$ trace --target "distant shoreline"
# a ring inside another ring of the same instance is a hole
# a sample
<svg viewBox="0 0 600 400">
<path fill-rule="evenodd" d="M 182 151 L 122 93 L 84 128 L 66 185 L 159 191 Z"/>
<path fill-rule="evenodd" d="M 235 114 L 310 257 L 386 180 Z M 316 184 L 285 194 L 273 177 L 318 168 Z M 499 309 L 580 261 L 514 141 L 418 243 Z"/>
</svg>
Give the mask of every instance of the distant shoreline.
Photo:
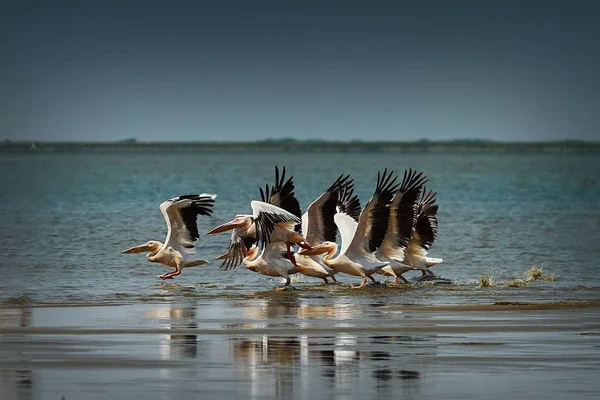
<svg viewBox="0 0 600 400">
<path fill-rule="evenodd" d="M 405 152 L 507 152 L 552 153 L 562 152 L 593 153 L 600 152 L 600 142 L 571 140 L 528 142 L 504 142 L 481 140 L 458 140 L 436 141 L 425 140 L 409 141 L 340 141 L 284 139 L 278 140 L 265 140 L 249 142 L 143 142 L 131 139 L 122 141 L 104 142 L 28 141 L 12 141 L 6 140 L 0 143 L 0 152 L 30 152 L 34 151 L 49 152 L 124 151 L 181 151 L 204 152 L 380 152 L 384 153 Z"/>
</svg>

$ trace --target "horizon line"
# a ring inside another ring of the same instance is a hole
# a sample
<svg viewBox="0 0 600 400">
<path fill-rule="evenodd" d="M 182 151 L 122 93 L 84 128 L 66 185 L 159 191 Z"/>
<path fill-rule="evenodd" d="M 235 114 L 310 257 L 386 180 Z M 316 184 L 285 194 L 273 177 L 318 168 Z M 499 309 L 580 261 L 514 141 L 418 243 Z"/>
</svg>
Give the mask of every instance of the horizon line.
<svg viewBox="0 0 600 400">
<path fill-rule="evenodd" d="M 269 138 L 250 140 L 141 140 L 133 138 L 106 140 L 87 140 L 83 139 L 71 140 L 59 139 L 61 140 L 33 139 L 21 140 L 5 139 L 0 142 L 0 145 L 9 143 L 16 144 L 29 144 L 33 143 L 40 144 L 113 144 L 141 145 L 148 144 L 222 144 L 254 144 L 277 143 L 300 143 L 353 144 L 384 144 L 388 143 L 403 144 L 448 144 L 457 143 L 462 144 L 466 143 L 511 144 L 540 144 L 561 143 L 584 144 L 600 144 L 600 140 L 578 139 L 571 139 L 567 138 L 559 139 L 546 139 L 512 140 L 471 138 L 439 139 L 429 139 L 425 138 L 417 139 L 375 139 L 371 140 L 357 139 L 324 139 L 318 138 L 300 139 L 289 137 L 284 137 L 280 138 Z"/>
</svg>

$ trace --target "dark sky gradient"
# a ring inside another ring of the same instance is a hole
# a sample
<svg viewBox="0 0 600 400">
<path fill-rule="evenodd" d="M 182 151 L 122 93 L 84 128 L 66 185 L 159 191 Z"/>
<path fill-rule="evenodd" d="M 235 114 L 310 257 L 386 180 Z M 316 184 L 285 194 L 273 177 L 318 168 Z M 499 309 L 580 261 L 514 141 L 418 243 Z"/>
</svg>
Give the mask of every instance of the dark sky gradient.
<svg viewBox="0 0 600 400">
<path fill-rule="evenodd" d="M 135 137 L 141 140 L 248 140 L 280 137 L 382 140 L 477 138 L 501 140 L 600 139 L 600 1 L 496 1 L 332 2 L 196 1 L 10 1 L 0 4 L 0 139 L 53 140 L 111 140 Z"/>
</svg>

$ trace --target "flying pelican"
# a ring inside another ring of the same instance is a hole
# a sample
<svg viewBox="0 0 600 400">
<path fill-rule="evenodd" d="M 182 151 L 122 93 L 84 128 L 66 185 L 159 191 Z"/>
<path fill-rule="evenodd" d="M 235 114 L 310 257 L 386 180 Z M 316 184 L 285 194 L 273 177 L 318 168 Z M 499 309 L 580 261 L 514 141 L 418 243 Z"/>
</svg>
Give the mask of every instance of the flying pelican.
<svg viewBox="0 0 600 400">
<path fill-rule="evenodd" d="M 291 281 L 289 275 L 294 274 L 298 272 L 298 268 L 294 265 L 285 257 L 286 247 L 283 242 L 271 242 L 266 245 L 259 254 L 259 246 L 254 246 L 248 251 L 247 255 L 244 259 L 243 262 L 249 270 L 265 275 L 276 277 L 280 276 L 286 279 L 284 286 L 274 289 L 279 291 L 287 289 Z"/>
<path fill-rule="evenodd" d="M 411 239 L 406 249 L 404 263 L 409 265 L 421 271 L 423 277 L 435 278 L 435 274 L 428 268 L 443 262 L 443 258 L 436 258 L 428 257 L 428 251 L 433 244 L 437 236 L 438 226 L 437 213 L 440 205 L 435 204 L 437 193 L 431 190 L 427 191 L 424 187 L 418 206 L 417 218 L 414 231 Z"/>
<path fill-rule="evenodd" d="M 172 198 L 161 203 L 159 207 L 165 219 L 168 229 L 164 245 L 159 241 L 151 240 L 146 243 L 122 251 L 122 253 L 131 253 L 148 252 L 146 257 L 149 261 L 159 263 L 176 269 L 172 272 L 157 277 L 161 279 L 171 279 L 181 273 L 182 268 L 202 265 L 209 262 L 205 260 L 198 260 L 191 258 L 195 251 L 195 246 L 199 238 L 196 219 L 198 214 L 208 216 L 212 214 L 216 194 L 200 194 L 184 195 Z"/>
<path fill-rule="evenodd" d="M 390 211 L 389 226 L 381 247 L 377 250 L 376 256 L 380 259 L 391 263 L 383 268 L 378 272 L 383 275 L 389 275 L 394 277 L 393 285 L 397 285 L 400 277 L 406 284 L 408 281 L 401 275 L 414 268 L 403 263 L 405 259 L 405 250 L 411 240 L 417 220 L 417 202 L 421 193 L 423 185 L 428 181 L 422 172 L 410 170 L 405 170 L 403 180 L 397 192 L 389 205 Z"/>
<path fill-rule="evenodd" d="M 389 222 L 389 205 L 399 185 L 394 185 L 397 177 L 391 180 L 392 174 L 387 175 L 387 168 L 382 174 L 378 172 L 376 189 L 373 195 L 360 214 L 358 222 L 350 215 L 344 211 L 344 205 L 340 204 L 339 210 L 334 216 L 334 220 L 340 232 L 342 239 L 341 250 L 337 256 L 338 245 L 334 242 L 326 241 L 309 249 L 302 250 L 299 254 L 311 255 L 327 253 L 323 258 L 324 263 L 334 270 L 363 278 L 361 284 L 357 287 L 364 287 L 368 278 L 377 283 L 371 275 L 390 263 L 377 259 L 374 253 L 382 244 Z"/>
<path fill-rule="evenodd" d="M 250 204 L 253 211 L 253 215 L 238 214 L 233 220 L 218 226 L 207 232 L 207 234 L 214 234 L 223 232 L 233 229 L 238 229 L 237 236 L 248 231 L 249 229 L 254 228 L 258 247 L 264 249 L 268 243 L 285 242 L 287 247 L 287 255 L 292 264 L 297 267 L 294 257 L 291 253 L 290 248 L 292 243 L 306 249 L 312 248 L 299 233 L 294 231 L 296 225 L 300 223 L 300 218 L 281 208 L 265 202 L 253 200 Z"/>
<path fill-rule="evenodd" d="M 340 175 L 337 179 L 330 187 L 308 206 L 307 210 L 302 216 L 302 234 L 311 245 L 320 244 L 326 241 L 335 242 L 337 234 L 337 227 L 334 221 L 334 215 L 336 211 L 336 206 L 340 198 L 340 192 L 343 188 L 345 193 L 351 193 L 353 187 L 352 180 L 348 180 L 350 175 Z M 323 279 L 326 285 L 329 278 L 336 283 L 337 281 L 334 275 L 338 271 L 328 268 L 322 259 L 324 254 L 312 255 L 305 255 L 296 253 L 295 258 L 298 264 L 298 269 L 301 274 L 308 276 Z M 360 207 L 358 204 L 358 213 L 360 213 Z"/>
<path fill-rule="evenodd" d="M 286 182 L 285 177 L 286 170 L 284 166 L 280 176 L 278 167 L 275 165 L 275 184 L 270 188 L 268 184 L 265 184 L 265 190 L 259 188 L 262 202 L 268 203 L 283 209 L 298 217 L 302 216 L 299 203 L 294 194 L 295 189 L 292 176 Z M 227 252 L 215 258 L 215 260 L 224 260 L 220 268 L 227 270 L 234 270 L 241 264 L 248 251 L 256 241 L 256 225 L 252 223 L 249 227 L 243 226 L 232 229 L 230 244 Z M 298 224 L 294 229 L 298 233 Z M 218 233 L 213 231 L 208 233 Z"/>
</svg>

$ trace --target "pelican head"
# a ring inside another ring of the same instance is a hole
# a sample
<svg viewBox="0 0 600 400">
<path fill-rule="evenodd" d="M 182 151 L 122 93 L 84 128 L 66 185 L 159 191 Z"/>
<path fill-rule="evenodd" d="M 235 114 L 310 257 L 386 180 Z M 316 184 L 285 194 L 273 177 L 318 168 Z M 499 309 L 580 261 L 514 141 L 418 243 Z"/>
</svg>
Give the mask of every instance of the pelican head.
<svg viewBox="0 0 600 400">
<path fill-rule="evenodd" d="M 159 250 L 162 245 L 162 243 L 158 241 L 151 240 L 144 244 L 136 246 L 133 247 L 122 251 L 121 253 L 126 254 L 155 251 Z"/>
<path fill-rule="evenodd" d="M 236 215 L 236 217 L 232 220 L 216 227 L 207 232 L 207 234 L 214 234 L 219 233 L 238 228 L 247 228 L 251 226 L 253 222 L 252 216 L 248 215 Z"/>
<path fill-rule="evenodd" d="M 336 245 L 335 243 L 327 241 L 324 242 L 318 245 L 312 246 L 312 248 L 303 248 L 300 252 L 299 250 L 298 254 L 303 255 L 317 255 L 326 253 L 331 251 Z"/>
</svg>

